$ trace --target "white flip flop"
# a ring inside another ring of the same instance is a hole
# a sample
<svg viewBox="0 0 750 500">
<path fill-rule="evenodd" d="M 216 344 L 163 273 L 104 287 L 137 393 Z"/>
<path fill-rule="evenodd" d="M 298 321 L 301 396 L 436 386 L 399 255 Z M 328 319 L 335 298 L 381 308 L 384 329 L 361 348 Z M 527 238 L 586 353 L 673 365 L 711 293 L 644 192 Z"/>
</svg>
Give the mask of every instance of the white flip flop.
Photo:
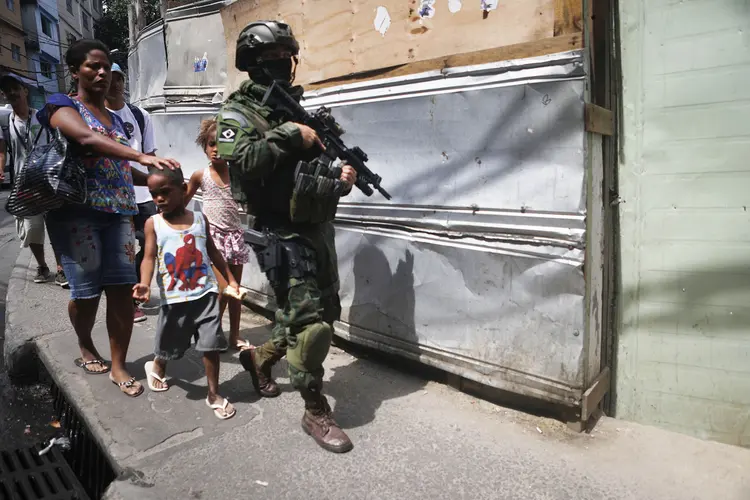
<svg viewBox="0 0 750 500">
<path fill-rule="evenodd" d="M 228 398 L 224 398 L 222 405 L 217 403 L 211 404 L 207 398 L 205 399 L 206 405 L 214 411 L 215 416 L 221 420 L 226 420 L 232 418 L 236 413 L 236 409 L 233 410 L 232 413 L 225 415 L 226 411 L 226 407 L 228 406 L 229 402 Z"/>
<path fill-rule="evenodd" d="M 148 384 L 150 390 L 156 392 L 164 392 L 170 388 L 167 384 L 166 379 L 161 377 L 155 373 L 153 369 L 154 365 L 154 361 L 146 362 L 144 366 Z M 161 388 L 154 387 L 154 380 L 159 381 L 166 386 Z"/>
</svg>

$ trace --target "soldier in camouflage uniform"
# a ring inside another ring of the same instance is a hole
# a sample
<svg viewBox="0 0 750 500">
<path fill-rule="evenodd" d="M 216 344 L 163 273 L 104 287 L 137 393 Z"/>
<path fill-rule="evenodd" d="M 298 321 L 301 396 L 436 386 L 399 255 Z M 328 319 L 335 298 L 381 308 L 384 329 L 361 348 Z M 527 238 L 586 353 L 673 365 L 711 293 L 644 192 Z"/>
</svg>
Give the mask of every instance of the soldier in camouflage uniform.
<svg viewBox="0 0 750 500">
<path fill-rule="evenodd" d="M 259 348 L 245 351 L 239 355 L 243 365 L 251 374 L 256 391 L 263 397 L 276 397 L 281 392 L 271 376 L 271 367 L 286 355 L 292 384 L 300 392 L 306 405 L 301 427 L 322 447 L 341 454 L 352 449 L 353 444 L 332 418 L 331 409 L 322 393 L 324 362 L 332 341 L 334 321 L 339 319 L 341 310 L 338 294 L 339 284 L 332 222 L 339 197 L 348 193 L 356 180 L 356 172 L 351 166 L 343 166 L 339 177 L 326 180 L 325 186 L 332 188 L 321 197 L 319 192 L 312 198 L 299 195 L 295 184 L 299 179 L 299 162 L 309 162 L 319 156 L 323 145 L 313 129 L 290 121 L 282 110 L 275 110 L 260 103 L 272 81 L 283 84 L 288 93 L 299 99 L 304 91 L 301 87 L 292 87 L 293 67 L 297 63 L 298 45 L 288 25 L 270 21 L 250 23 L 239 35 L 236 52 L 236 67 L 250 76 L 225 102 L 218 116 L 218 154 L 229 162 L 231 183 L 234 196 L 254 218 L 254 229 L 269 232 L 277 240 L 270 253 L 280 258 L 270 260 L 260 249 L 256 249 L 259 263 L 272 285 L 278 306 L 271 339 Z"/>
</svg>

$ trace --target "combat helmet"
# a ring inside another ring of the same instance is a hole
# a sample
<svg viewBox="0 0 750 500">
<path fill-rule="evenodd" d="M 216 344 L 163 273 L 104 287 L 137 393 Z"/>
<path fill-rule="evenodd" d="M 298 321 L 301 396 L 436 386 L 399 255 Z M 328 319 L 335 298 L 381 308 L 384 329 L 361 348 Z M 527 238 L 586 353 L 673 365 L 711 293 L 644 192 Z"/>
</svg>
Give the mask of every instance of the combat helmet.
<svg viewBox="0 0 750 500">
<path fill-rule="evenodd" d="M 256 21 L 249 24 L 240 32 L 236 44 L 235 66 L 239 71 L 246 72 L 252 67 L 256 65 L 256 60 L 261 49 L 266 46 L 275 45 L 280 45 L 290 50 L 293 56 L 297 56 L 299 52 L 299 45 L 293 34 L 290 26 L 284 23 L 276 21 Z"/>
</svg>

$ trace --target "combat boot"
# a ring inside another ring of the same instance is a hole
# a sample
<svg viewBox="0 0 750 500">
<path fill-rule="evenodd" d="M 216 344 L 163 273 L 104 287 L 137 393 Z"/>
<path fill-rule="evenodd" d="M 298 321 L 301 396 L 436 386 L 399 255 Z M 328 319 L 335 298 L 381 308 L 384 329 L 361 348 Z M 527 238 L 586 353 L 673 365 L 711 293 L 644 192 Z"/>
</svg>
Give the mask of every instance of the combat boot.
<svg viewBox="0 0 750 500">
<path fill-rule="evenodd" d="M 353 449 L 353 444 L 349 438 L 333 419 L 331 409 L 325 397 L 318 391 L 302 390 L 302 395 L 305 400 L 305 412 L 301 424 L 304 431 L 309 435 L 323 448 L 334 453 L 345 453 Z"/>
<path fill-rule="evenodd" d="M 255 354 L 255 348 L 251 348 L 242 351 L 239 356 L 241 364 L 246 371 L 250 372 L 253 386 L 257 393 L 261 396 L 267 398 L 273 398 L 279 396 L 281 392 L 277 384 L 271 375 L 271 370 L 276 361 L 277 362 L 285 353 L 277 351 L 273 358 L 262 363 L 258 364 Z"/>
</svg>

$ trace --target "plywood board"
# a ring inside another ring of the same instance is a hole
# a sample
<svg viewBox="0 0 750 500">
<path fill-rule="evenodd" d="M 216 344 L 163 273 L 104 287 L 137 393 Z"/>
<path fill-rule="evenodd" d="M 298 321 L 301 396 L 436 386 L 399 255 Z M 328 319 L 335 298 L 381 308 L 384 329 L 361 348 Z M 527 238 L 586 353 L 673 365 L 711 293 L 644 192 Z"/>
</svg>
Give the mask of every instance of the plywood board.
<svg viewBox="0 0 750 500">
<path fill-rule="evenodd" d="M 583 13 L 582 0 L 555 0 L 555 4 L 554 35 L 557 36 L 581 32 L 583 31 L 582 16 Z"/>
<path fill-rule="evenodd" d="M 607 136 L 612 136 L 614 132 L 614 120 L 612 111 L 591 103 L 586 103 L 585 108 L 585 129 L 590 132 Z"/>
<path fill-rule="evenodd" d="M 584 394 L 582 398 L 581 420 L 586 422 L 596 409 L 606 394 L 610 390 L 611 378 L 610 367 L 605 367 L 597 377 L 596 377 L 591 386 Z"/>
<path fill-rule="evenodd" d="M 334 78 L 306 85 L 308 90 L 371 80 L 398 77 L 412 74 L 444 69 L 476 65 L 497 61 L 511 60 L 558 53 L 583 48 L 582 33 L 554 37 L 502 47 L 443 57 L 376 70 L 368 72 Z"/>
<path fill-rule="evenodd" d="M 301 44 L 301 64 L 297 77 L 298 83 L 309 83 L 411 63 L 542 40 L 553 36 L 557 0 L 418 0 L 240 0 L 222 9 L 222 16 L 231 62 L 234 58 L 234 43 L 240 30 L 251 21 L 263 19 L 283 20 L 291 25 Z M 232 88 L 244 77 L 235 72 L 229 76 L 229 84 Z M 495 9 L 483 11 L 482 5 L 497 5 Z"/>
</svg>

